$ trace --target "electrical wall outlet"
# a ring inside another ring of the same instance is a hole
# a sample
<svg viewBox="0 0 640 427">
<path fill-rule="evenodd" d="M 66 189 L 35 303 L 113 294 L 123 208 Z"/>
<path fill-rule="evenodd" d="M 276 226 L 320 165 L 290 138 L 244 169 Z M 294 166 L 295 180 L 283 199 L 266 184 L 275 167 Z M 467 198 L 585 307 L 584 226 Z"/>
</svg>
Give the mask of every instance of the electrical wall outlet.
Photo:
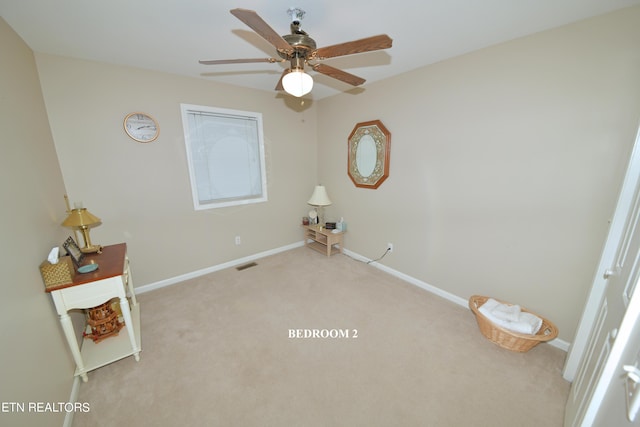
<svg viewBox="0 0 640 427">
<path fill-rule="evenodd" d="M 240 236 L 236 236 L 235 239 L 235 245 L 240 245 L 241 243 L 241 238 Z"/>
<path fill-rule="evenodd" d="M 393 252 L 393 243 L 387 243 L 387 251 L 389 252 Z"/>
</svg>

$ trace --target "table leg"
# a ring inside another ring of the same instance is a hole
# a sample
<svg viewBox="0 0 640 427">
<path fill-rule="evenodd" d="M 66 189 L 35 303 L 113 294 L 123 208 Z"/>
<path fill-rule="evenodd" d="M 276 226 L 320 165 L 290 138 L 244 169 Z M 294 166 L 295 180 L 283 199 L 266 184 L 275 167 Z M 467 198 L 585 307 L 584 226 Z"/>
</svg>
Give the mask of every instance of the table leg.
<svg viewBox="0 0 640 427">
<path fill-rule="evenodd" d="M 136 296 L 134 290 L 133 280 L 131 274 L 128 256 L 126 259 L 126 270 L 127 286 L 129 290 L 129 292 L 131 296 L 133 306 L 136 306 L 137 304 Z"/>
<path fill-rule="evenodd" d="M 122 296 L 124 297 L 120 297 L 120 303 L 121 309 L 129 337 L 135 360 L 138 361 L 140 360 L 140 355 L 139 357 L 140 350 L 137 346 L 136 338 L 132 319 L 129 304 L 126 296 Z"/>
<path fill-rule="evenodd" d="M 87 382 L 88 378 L 78 344 L 76 338 L 72 322 L 70 317 L 68 313 L 60 314 L 60 321 L 66 338 L 70 349 L 78 370 L 82 378 L 83 382 Z"/>
</svg>

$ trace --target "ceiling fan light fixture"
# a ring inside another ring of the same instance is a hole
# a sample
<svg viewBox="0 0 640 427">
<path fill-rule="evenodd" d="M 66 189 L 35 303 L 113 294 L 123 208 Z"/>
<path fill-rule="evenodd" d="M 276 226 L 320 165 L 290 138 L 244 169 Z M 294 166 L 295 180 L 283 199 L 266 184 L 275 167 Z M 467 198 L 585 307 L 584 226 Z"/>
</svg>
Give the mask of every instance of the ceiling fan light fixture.
<svg viewBox="0 0 640 427">
<path fill-rule="evenodd" d="M 297 70 L 293 70 L 285 75 L 282 79 L 282 86 L 286 92 L 296 97 L 301 97 L 310 92 L 313 86 L 313 78 L 302 70 L 298 69 Z"/>
<path fill-rule="evenodd" d="M 314 62 L 326 59 L 392 48 L 392 39 L 384 34 L 318 48 L 314 39 L 300 28 L 300 21 L 306 13 L 298 8 L 292 8 L 287 11 L 291 18 L 290 34 L 280 35 L 263 20 L 255 11 L 241 8 L 231 9 L 231 14 L 240 20 L 276 49 L 277 58 L 258 58 L 198 61 L 202 64 L 210 65 L 267 62 L 272 63 L 290 61 L 290 67 L 284 70 L 275 87 L 277 91 L 284 91 L 296 97 L 301 97 L 310 92 L 313 86 L 313 78 L 304 72 L 305 65 L 310 66 L 315 72 L 343 82 L 352 86 L 358 86 L 364 83 L 365 79 L 325 64 Z M 313 65 L 308 61 L 314 61 Z"/>
</svg>

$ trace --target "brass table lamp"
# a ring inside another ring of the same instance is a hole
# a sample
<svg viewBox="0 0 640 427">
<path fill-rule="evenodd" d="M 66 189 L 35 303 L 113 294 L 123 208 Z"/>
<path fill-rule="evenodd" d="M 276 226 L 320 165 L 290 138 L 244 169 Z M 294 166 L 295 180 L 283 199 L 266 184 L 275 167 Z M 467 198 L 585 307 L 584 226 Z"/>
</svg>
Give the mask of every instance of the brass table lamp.
<svg viewBox="0 0 640 427">
<path fill-rule="evenodd" d="M 75 229 L 81 231 L 85 245 L 80 249 L 84 253 L 90 253 L 101 252 L 102 246 L 92 244 L 89 233 L 89 229 L 93 227 L 101 224 L 101 219 L 92 214 L 85 208 L 77 208 L 67 211 L 68 215 L 62 224 L 63 226 Z"/>
</svg>

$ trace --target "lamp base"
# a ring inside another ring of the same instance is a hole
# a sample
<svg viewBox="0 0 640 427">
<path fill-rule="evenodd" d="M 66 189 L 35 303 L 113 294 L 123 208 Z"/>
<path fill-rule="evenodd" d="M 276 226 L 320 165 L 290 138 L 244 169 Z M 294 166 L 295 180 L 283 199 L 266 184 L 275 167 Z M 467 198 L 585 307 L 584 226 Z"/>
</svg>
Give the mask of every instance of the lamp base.
<svg viewBox="0 0 640 427">
<path fill-rule="evenodd" d="M 102 246 L 92 244 L 89 233 L 89 227 L 83 227 L 79 230 L 81 230 L 85 245 L 80 249 L 82 253 L 102 253 Z"/>
<path fill-rule="evenodd" d="M 80 249 L 82 253 L 101 253 L 102 251 L 102 246 L 100 245 L 92 245 L 90 246 L 84 247 Z"/>
</svg>

